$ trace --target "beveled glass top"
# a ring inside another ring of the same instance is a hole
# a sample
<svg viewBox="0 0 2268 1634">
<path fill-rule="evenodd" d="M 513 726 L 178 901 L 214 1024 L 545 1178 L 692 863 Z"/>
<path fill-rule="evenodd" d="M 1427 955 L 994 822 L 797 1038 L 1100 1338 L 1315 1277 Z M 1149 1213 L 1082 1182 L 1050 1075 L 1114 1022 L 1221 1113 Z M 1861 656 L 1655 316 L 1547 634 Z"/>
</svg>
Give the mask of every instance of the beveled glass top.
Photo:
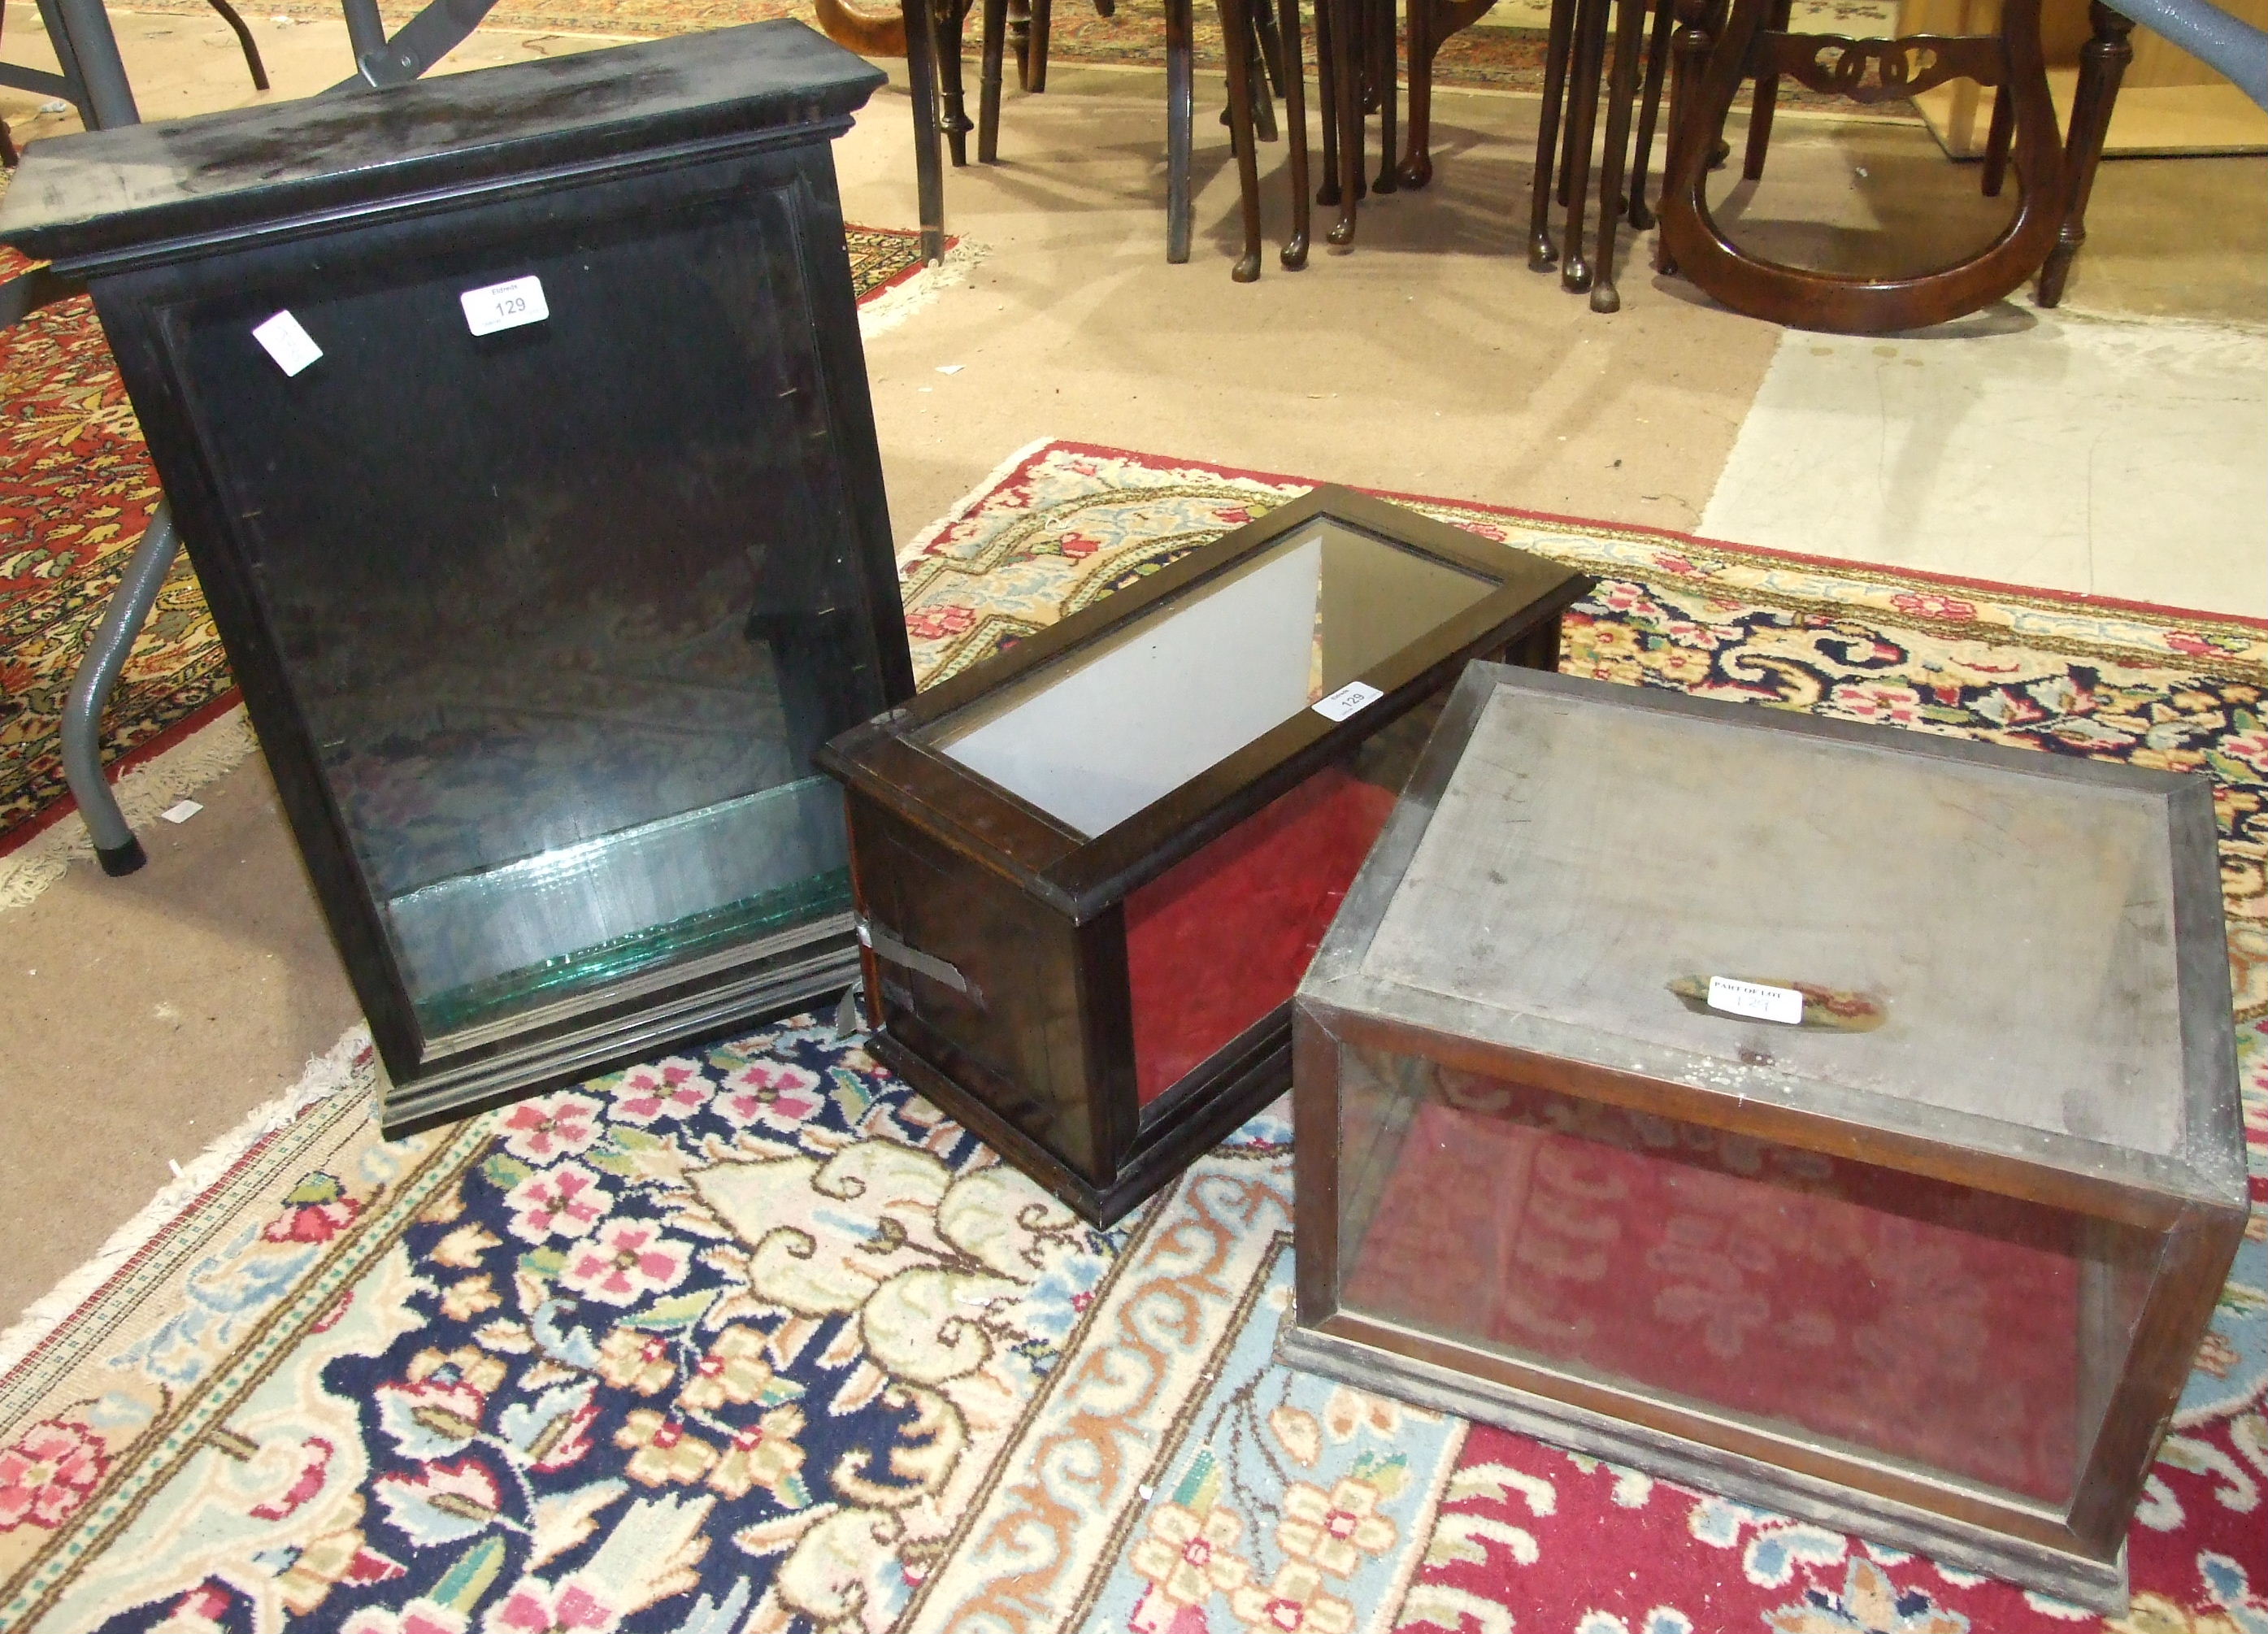
<svg viewBox="0 0 2268 1634">
<path fill-rule="evenodd" d="M 1556 1050 L 1602 1061 L 1651 1049 L 1655 1067 L 1697 1086 L 1741 1093 L 1749 1067 L 2158 1155 L 2183 1146 L 2186 1101 L 2173 852 L 2164 795 L 2080 777 L 2073 763 L 2042 755 L 2038 769 L 1918 752 L 1929 740 L 1888 730 L 1864 742 L 1772 727 L 1771 710 L 1751 721 L 1638 707 L 1624 688 L 1561 686 L 1546 694 L 1500 686 L 1489 696 L 1359 965 L 1365 975 L 1452 998 L 1486 1028 L 1546 1027 Z M 1815 991 L 1798 1026 L 1730 1013 L 1708 1003 L 1712 976 Z"/>
<path fill-rule="evenodd" d="M 1323 517 L 1237 567 L 1156 607 L 1148 615 L 1073 651 L 1014 685 L 946 716 L 926 734 L 927 744 L 1089 837 L 1107 831 L 1489 595 L 1495 582 Z"/>
</svg>

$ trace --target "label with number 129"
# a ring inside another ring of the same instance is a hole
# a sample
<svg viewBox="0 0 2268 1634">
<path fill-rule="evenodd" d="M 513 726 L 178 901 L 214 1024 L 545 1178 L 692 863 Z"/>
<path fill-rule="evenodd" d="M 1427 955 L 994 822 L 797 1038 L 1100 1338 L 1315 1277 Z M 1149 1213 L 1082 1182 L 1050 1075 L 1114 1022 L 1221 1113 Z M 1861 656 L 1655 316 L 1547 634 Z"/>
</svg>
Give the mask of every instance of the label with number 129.
<svg viewBox="0 0 2268 1634">
<path fill-rule="evenodd" d="M 477 336 L 543 320 L 550 315 L 539 277 L 530 275 L 461 293 L 460 298 L 470 332 Z"/>
</svg>

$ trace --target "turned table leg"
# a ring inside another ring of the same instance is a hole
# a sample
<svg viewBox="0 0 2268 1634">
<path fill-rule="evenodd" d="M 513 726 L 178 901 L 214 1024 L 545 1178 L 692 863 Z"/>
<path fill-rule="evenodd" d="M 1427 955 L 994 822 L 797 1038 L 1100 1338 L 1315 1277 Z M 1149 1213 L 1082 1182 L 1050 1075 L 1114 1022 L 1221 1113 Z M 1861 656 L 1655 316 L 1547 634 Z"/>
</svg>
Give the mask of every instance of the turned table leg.
<svg viewBox="0 0 2268 1634">
<path fill-rule="evenodd" d="M 1226 52 L 1229 125 L 1233 154 L 1239 175 L 1243 245 L 1231 272 L 1233 279 L 1242 283 L 1256 281 L 1260 275 L 1261 227 L 1252 80 L 1255 77 L 1253 54 L 1245 48 L 1251 27 L 1250 6 L 1255 0 L 1219 0 Z"/>
<path fill-rule="evenodd" d="M 1584 253 L 1585 224 L 1592 173 L 1592 150 L 1611 0 L 1581 0 L 1575 27 L 1574 50 L 1568 79 L 1567 149 L 1560 183 L 1566 210 L 1564 251 L 1561 261 L 1561 287 L 1569 292 L 1582 293 L 1592 288 L 1593 269 Z"/>
<path fill-rule="evenodd" d="M 2072 263 L 2086 239 L 2084 218 L 2118 88 L 2133 51 L 2129 37 L 2134 24 L 2098 0 L 2090 0 L 2093 35 L 2082 48 L 2080 75 L 2065 151 L 2068 201 L 2056 242 L 2040 272 L 2036 304 L 2044 308 L 2058 305 Z"/>
<path fill-rule="evenodd" d="M 1614 313 L 1621 308 L 1615 277 L 1618 230 L 1622 221 L 1621 190 L 1624 186 L 1632 103 L 1636 90 L 1646 0 L 1617 0 L 1616 29 L 1611 71 L 1590 305 L 1594 312 Z"/>
<path fill-rule="evenodd" d="M 1544 82 L 1533 180 L 1528 264 L 1532 270 L 1545 271 L 1555 264 L 1558 256 L 1550 232 L 1550 214 L 1554 194 L 1555 168 L 1577 10 L 1575 0 L 1554 0 L 1548 33 Z"/>
<path fill-rule="evenodd" d="M 1191 0 L 1165 0 L 1167 68 L 1167 261 L 1174 264 L 1186 263 L 1189 257 L 1192 216 L 1190 171 L 1193 113 L 1193 68 Z"/>
<path fill-rule="evenodd" d="M 902 15 L 908 42 L 908 67 L 913 121 L 917 191 L 917 210 L 924 260 L 934 265 L 945 256 L 942 164 L 939 129 L 934 15 L 932 0 L 902 0 Z"/>
<path fill-rule="evenodd" d="M 1280 35 L 1285 58 L 1284 90 L 1289 150 L 1289 171 L 1292 196 L 1292 232 L 1280 251 L 1280 262 L 1287 270 L 1298 270 L 1307 264 L 1311 224 L 1309 156 L 1306 114 L 1299 0 L 1280 0 Z"/>
</svg>

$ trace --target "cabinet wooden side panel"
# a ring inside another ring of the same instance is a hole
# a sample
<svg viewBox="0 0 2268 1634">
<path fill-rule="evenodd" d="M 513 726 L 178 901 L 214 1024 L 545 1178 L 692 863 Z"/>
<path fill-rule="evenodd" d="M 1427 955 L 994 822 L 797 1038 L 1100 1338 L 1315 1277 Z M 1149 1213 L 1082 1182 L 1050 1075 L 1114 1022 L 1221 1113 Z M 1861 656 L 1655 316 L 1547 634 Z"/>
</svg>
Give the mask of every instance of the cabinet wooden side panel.
<svg viewBox="0 0 2268 1634">
<path fill-rule="evenodd" d="M 1077 931 L 1070 922 L 902 818 L 854 791 L 849 798 L 858 908 L 866 923 L 880 1027 L 886 1038 L 923 1059 L 1003 1119 L 1099 1185 L 1110 1179 L 1110 1153 L 1091 1097 Z"/>
</svg>

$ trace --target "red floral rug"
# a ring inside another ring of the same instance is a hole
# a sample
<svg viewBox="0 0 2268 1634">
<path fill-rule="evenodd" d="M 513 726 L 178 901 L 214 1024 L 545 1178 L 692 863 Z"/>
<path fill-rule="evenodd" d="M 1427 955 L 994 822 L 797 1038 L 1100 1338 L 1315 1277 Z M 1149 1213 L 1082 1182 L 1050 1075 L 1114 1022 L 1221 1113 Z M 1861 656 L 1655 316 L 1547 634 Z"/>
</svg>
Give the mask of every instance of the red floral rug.
<svg viewBox="0 0 2268 1634">
<path fill-rule="evenodd" d="M 0 337 L 0 857 L 19 847 L 70 808 L 61 765 L 59 728 L 69 685 L 161 494 L 91 301 L 82 297 L 43 309 Z M 113 693 L 101 742 L 111 774 L 162 751 L 232 705 L 236 688 L 187 557 L 178 561 Z M 862 302 L 880 298 L 920 270 L 917 232 L 854 226 L 848 229 L 854 282 Z M 0 278 L 13 276 L 29 264 L 14 251 L 0 247 Z"/>
<path fill-rule="evenodd" d="M 828 1027 L 795 1020 L 393 1144 L 375 1135 L 367 1037 L 350 1036 L 285 1104 L 203 1157 L 88 1270 L 0 1340 L 0 1627 L 229 1634 L 296 1626 L 372 1634 L 2262 1634 L 2268 1623 L 2268 1047 L 2266 628 L 1834 567 L 1666 534 L 1434 500 L 1415 504 L 1476 534 L 1581 564 L 1601 582 L 1568 618 L 1562 666 L 1572 673 L 2210 775 L 2217 788 L 2256 1211 L 2130 1534 L 2134 1607 L 2113 1620 L 1900 1551 L 1283 1368 L 1274 1356 L 1291 1295 L 1289 1128 L 1268 1113 L 1114 1231 L 1090 1232 Z M 964 666 L 1303 490 L 1303 482 L 1060 442 L 1027 450 L 913 546 L 902 563 L 909 628 L 925 681 Z M 1854 1268 L 1839 1313 L 1920 1294 L 1943 1378 L 1989 1377 L 2016 1342 L 1954 1304 L 1932 1309 L 1907 1261 Z M 1711 1323 L 1699 1297 L 1657 1309 L 1654 1345 L 1773 1375 L 1775 1336 Z M 1736 1282 L 1776 1245 L 1764 1233 L 1691 1246 L 1696 1287 Z"/>
</svg>

